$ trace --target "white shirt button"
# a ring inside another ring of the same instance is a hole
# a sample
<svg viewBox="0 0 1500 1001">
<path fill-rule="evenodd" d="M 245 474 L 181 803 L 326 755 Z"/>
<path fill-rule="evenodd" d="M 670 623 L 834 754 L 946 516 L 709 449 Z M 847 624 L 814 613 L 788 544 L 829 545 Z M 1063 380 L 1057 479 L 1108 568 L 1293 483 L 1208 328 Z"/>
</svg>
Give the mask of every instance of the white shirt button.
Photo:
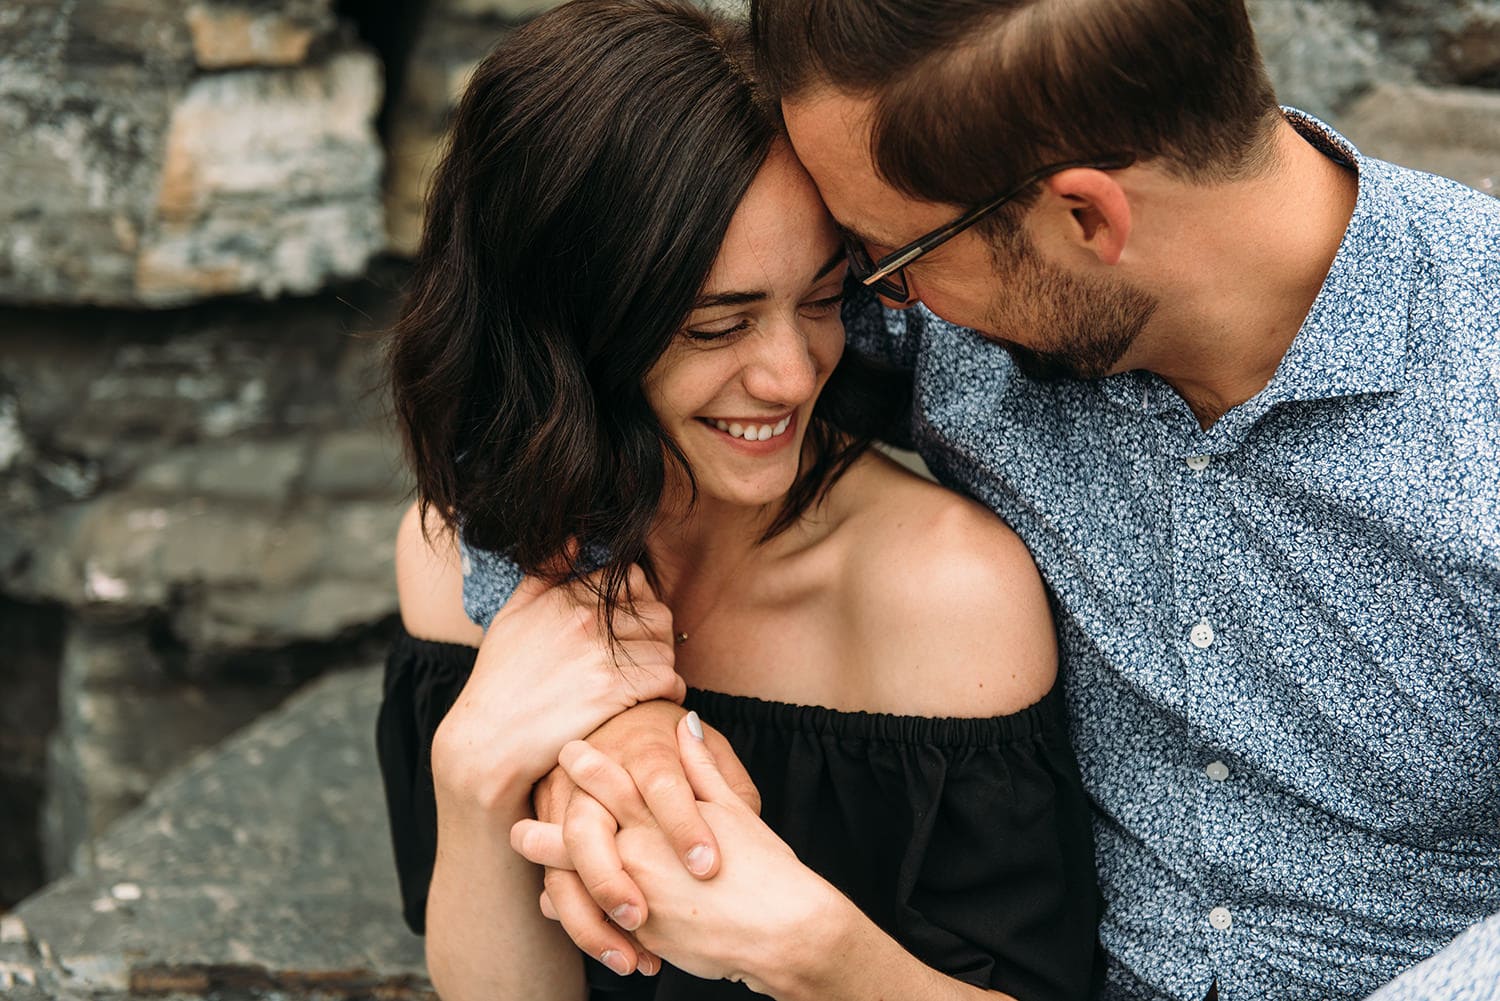
<svg viewBox="0 0 1500 1001">
<path fill-rule="evenodd" d="M 1203 618 L 1196 624 L 1192 628 L 1189 635 L 1189 641 L 1195 647 L 1201 650 L 1209 647 L 1215 642 L 1215 633 L 1207 619 Z"/>
<path fill-rule="evenodd" d="M 1192 455 L 1185 458 L 1186 465 L 1193 471 L 1201 471 L 1207 468 L 1211 460 L 1209 455 Z"/>
<path fill-rule="evenodd" d="M 1232 917 L 1230 911 L 1223 907 L 1214 907 L 1209 914 L 1209 922 L 1212 927 L 1218 930 L 1228 930 L 1232 924 Z"/>
<path fill-rule="evenodd" d="M 1216 760 L 1208 764 L 1205 768 L 1206 775 L 1212 780 L 1216 782 L 1223 782 L 1229 777 L 1229 770 L 1226 764 L 1221 761 Z"/>
</svg>

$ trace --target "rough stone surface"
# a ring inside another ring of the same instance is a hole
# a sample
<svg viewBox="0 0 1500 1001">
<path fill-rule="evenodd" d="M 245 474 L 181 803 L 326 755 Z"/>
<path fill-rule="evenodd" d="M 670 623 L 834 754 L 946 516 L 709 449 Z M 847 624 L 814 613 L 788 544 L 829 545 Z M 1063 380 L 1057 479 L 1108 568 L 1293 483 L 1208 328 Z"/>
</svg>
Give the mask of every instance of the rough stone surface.
<svg viewBox="0 0 1500 1001">
<path fill-rule="evenodd" d="M 1325 0 L 1311 3 L 1300 0 L 1248 0 L 1258 42 L 1281 102 L 1330 119 L 1343 104 L 1383 77 L 1409 75 L 1410 71 L 1389 62 L 1382 55 L 1377 23 L 1368 5 L 1354 0 Z"/>
<path fill-rule="evenodd" d="M 1500 195 L 1500 91 L 1452 88 L 1435 89 L 1418 85 L 1382 84 L 1352 105 L 1339 123 L 1363 153 L 1453 178 L 1487 193 Z"/>
<path fill-rule="evenodd" d="M 382 157 L 372 124 L 382 96 L 376 60 L 335 33 L 330 0 L 282 0 L 281 4 L 189 0 L 9 0 L 0 10 L 0 175 L 0 301 L 162 306 L 224 293 L 311 291 L 338 277 L 358 274 L 384 241 L 378 188 Z M 206 75 L 201 66 L 275 65 Z"/>
<path fill-rule="evenodd" d="M 558 0 L 433 0 L 406 66 L 402 91 L 393 108 L 388 129 L 385 210 L 390 252 L 407 257 L 414 253 L 420 241 L 425 194 L 445 138 L 449 117 L 477 64 L 516 23 L 558 5 Z M 699 5 L 734 16 L 743 16 L 748 8 L 747 0 L 698 0 Z"/>
<path fill-rule="evenodd" d="M 392 112 L 387 141 L 388 161 L 385 190 L 385 213 L 390 251 L 402 255 L 413 255 L 420 241 L 425 194 L 445 138 L 449 116 L 475 67 L 509 29 L 506 23 L 481 16 L 487 12 L 453 10 L 453 0 L 434 5 L 420 32 L 407 67 L 403 91 Z"/>
<path fill-rule="evenodd" d="M 0 975 L 41 997 L 212 996 L 430 998 L 420 940 L 404 930 L 370 731 L 381 692 L 378 667 L 330 675 L 296 696 L 285 707 L 195 760 L 160 784 L 143 804 L 99 840 L 89 869 L 62 880 L 20 905 L 0 946 Z"/>
<path fill-rule="evenodd" d="M 7 782 L 27 802 L 28 858 L 43 855 L 53 876 L 87 856 L 89 842 L 177 763 L 258 715 L 310 676 L 373 653 L 395 611 L 391 543 L 408 488 L 385 411 L 376 331 L 387 321 L 391 278 L 318 300 L 268 305 L 229 303 L 166 314 L 0 311 L 0 430 L 9 443 L 0 488 L 0 597 L 57 610 L 50 696 L 62 705 L 54 723 L 25 737 L 28 765 Z M 37 807 L 39 746 L 45 746 L 46 807 Z M 0 876 L 34 881 L 41 873 L 16 862 Z M 23 644 L 21 664 L 46 658 Z"/>
<path fill-rule="evenodd" d="M 293 66 L 305 62 L 314 42 L 331 32 L 335 22 L 328 5 L 320 0 L 286 0 L 272 7 L 250 0 L 207 0 L 190 5 L 185 12 L 197 65 L 205 69 L 222 69 L 256 65 Z"/>
</svg>

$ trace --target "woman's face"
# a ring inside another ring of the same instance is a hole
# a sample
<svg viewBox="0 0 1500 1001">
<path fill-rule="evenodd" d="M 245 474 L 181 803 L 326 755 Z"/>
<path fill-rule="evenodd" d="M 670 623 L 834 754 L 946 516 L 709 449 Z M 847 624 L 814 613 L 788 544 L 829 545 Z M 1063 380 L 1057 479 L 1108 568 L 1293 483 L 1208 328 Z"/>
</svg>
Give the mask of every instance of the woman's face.
<svg viewBox="0 0 1500 1001">
<path fill-rule="evenodd" d="M 650 406 L 689 461 L 702 497 L 750 506 L 766 505 L 784 497 L 796 478 L 801 448 L 815 401 L 842 353 L 845 339 L 839 309 L 846 264 L 835 228 L 809 176 L 784 143 L 778 143 L 752 182 L 731 221 L 710 274 L 684 326 L 646 376 L 645 389 Z"/>
</svg>

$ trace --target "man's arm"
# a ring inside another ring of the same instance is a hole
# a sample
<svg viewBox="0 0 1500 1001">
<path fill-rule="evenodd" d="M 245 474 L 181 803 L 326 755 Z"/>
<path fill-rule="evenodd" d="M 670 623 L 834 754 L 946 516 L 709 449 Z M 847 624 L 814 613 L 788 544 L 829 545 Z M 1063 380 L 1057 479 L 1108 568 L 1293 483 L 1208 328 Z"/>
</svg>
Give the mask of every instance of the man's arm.
<svg viewBox="0 0 1500 1001">
<path fill-rule="evenodd" d="M 1470 928 L 1437 954 L 1408 970 L 1373 994 L 1367 1001 L 1497 1001 L 1500 997 L 1500 912 Z"/>
</svg>

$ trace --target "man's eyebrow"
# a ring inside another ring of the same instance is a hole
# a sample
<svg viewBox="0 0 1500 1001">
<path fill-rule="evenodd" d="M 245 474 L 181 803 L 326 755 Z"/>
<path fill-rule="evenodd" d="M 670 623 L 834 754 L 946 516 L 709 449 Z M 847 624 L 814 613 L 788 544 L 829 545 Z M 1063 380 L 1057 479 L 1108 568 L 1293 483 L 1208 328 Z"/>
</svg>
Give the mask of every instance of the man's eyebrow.
<svg viewBox="0 0 1500 1001">
<path fill-rule="evenodd" d="M 765 291 L 729 291 L 701 296 L 694 301 L 693 311 L 718 307 L 743 305 L 763 301 L 769 297 Z M 813 278 L 814 283 L 830 274 L 846 257 L 845 251 L 841 248 L 830 257 Z"/>
</svg>

